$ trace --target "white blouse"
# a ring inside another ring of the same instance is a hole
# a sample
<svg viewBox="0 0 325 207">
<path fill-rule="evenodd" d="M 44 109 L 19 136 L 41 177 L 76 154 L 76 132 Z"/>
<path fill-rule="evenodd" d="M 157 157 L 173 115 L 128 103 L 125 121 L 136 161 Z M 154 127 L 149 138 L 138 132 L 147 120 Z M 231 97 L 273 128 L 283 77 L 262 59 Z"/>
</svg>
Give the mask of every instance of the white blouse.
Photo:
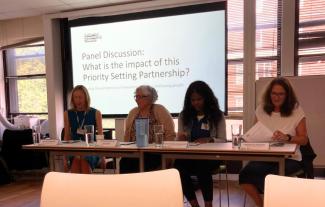
<svg viewBox="0 0 325 207">
<path fill-rule="evenodd" d="M 257 108 L 255 113 L 257 120 L 261 122 L 272 131 L 274 132 L 274 131 L 278 130 L 285 134 L 290 134 L 291 136 L 295 136 L 296 134 L 296 129 L 301 120 L 305 117 L 305 114 L 303 110 L 299 105 L 295 108 L 290 116 L 286 117 L 281 116 L 280 112 L 272 112 L 270 116 L 263 110 L 263 106 L 259 105 Z M 295 155 L 291 158 L 298 161 L 301 161 L 302 157 L 301 156 L 300 149 L 298 148 Z"/>
</svg>

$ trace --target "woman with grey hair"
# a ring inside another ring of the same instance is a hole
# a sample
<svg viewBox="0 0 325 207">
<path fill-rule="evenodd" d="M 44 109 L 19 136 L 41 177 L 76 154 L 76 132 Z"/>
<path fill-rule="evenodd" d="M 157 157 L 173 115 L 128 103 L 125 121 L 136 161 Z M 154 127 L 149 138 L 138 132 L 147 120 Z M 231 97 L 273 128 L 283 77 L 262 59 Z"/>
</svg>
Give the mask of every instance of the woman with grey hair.
<svg viewBox="0 0 325 207">
<path fill-rule="evenodd" d="M 175 140 L 176 134 L 173 120 L 168 110 L 164 106 L 154 103 L 157 101 L 158 97 L 157 91 L 152 87 L 148 85 L 142 85 L 136 88 L 134 97 L 137 104 L 137 106 L 130 111 L 126 120 L 126 127 L 124 137 L 124 141 L 135 141 L 135 118 L 149 118 L 149 143 L 154 143 L 154 135 L 153 126 L 157 124 L 162 124 L 164 127 L 164 140 Z M 120 163 L 120 172 L 122 173 L 139 172 L 139 163 L 137 159 L 129 158 L 123 158 Z M 159 155 L 151 154 L 145 155 L 145 170 L 148 171 L 156 169 L 160 164 L 160 159 Z"/>
</svg>

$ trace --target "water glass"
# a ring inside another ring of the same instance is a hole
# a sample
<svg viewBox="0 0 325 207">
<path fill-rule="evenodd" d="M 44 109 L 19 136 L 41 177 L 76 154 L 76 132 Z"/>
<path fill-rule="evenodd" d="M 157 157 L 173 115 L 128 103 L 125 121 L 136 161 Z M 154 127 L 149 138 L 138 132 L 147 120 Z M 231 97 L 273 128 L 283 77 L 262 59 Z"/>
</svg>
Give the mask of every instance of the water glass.
<svg viewBox="0 0 325 207">
<path fill-rule="evenodd" d="M 238 148 L 240 147 L 241 137 L 242 129 L 242 125 L 240 124 L 233 124 L 231 125 L 232 141 L 232 147 L 234 148 Z"/>
<path fill-rule="evenodd" d="M 136 138 L 136 143 L 137 147 L 144 147 L 148 146 L 149 128 L 149 118 L 136 118 L 135 120 Z"/>
<path fill-rule="evenodd" d="M 94 125 L 84 125 L 85 139 L 87 146 L 92 145 L 94 145 Z"/>
<path fill-rule="evenodd" d="M 41 135 L 41 125 L 36 125 L 32 127 L 33 133 L 33 143 L 36 144 L 40 143 Z"/>
<path fill-rule="evenodd" d="M 164 132 L 164 128 L 162 124 L 157 124 L 159 125 L 154 125 L 154 132 L 155 137 L 154 139 L 156 148 L 157 147 L 161 147 L 163 146 Z"/>
</svg>

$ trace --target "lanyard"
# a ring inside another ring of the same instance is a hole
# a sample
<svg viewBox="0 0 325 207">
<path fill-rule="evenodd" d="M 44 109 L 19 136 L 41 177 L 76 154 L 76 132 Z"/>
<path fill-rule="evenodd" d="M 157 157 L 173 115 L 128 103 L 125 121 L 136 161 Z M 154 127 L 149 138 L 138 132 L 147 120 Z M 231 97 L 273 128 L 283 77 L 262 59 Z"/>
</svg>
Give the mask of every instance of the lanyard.
<svg viewBox="0 0 325 207">
<path fill-rule="evenodd" d="M 76 113 L 76 117 L 79 128 L 80 128 L 84 125 L 85 119 L 87 112 L 84 112 L 84 114 L 83 119 L 81 124 L 80 125 L 79 117 L 77 113 L 78 112 L 74 112 Z"/>
</svg>

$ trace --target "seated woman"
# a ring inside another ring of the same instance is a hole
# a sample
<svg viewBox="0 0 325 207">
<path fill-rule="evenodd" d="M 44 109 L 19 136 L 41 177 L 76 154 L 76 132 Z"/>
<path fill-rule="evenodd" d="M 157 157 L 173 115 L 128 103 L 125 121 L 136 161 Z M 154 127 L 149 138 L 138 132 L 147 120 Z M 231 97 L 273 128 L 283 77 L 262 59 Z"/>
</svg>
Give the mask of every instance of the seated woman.
<svg viewBox="0 0 325 207">
<path fill-rule="evenodd" d="M 277 141 L 293 143 L 300 145 L 306 145 L 308 141 L 307 135 L 305 114 L 299 104 L 294 91 L 288 80 L 282 77 L 279 77 L 272 80 L 268 86 L 263 96 L 263 103 L 257 107 L 255 114 L 256 116 L 256 121 L 259 121 L 274 132 L 273 135 L 273 140 Z M 259 194 L 259 193 L 263 193 L 264 187 L 264 180 L 267 174 L 278 174 L 278 163 L 268 162 L 263 162 L 251 161 L 241 170 L 239 177 L 239 182 L 241 186 L 259 207 L 263 206 L 263 201 Z M 299 148 L 297 148 L 296 155 L 285 160 L 285 174 L 288 175 L 293 173 L 301 169 L 300 161 L 302 157 Z"/>
<path fill-rule="evenodd" d="M 186 92 L 183 109 L 179 116 L 178 129 L 178 139 L 193 142 L 205 143 L 212 142 L 226 142 L 226 134 L 225 121 L 222 110 L 220 110 L 218 101 L 210 87 L 204 82 L 200 81 L 196 81 L 191 83 Z M 199 206 L 195 193 L 195 190 L 191 180 L 191 175 L 196 175 L 198 179 L 202 192 L 205 204 L 206 207 L 212 206 L 213 194 L 213 189 L 212 172 L 219 166 L 220 162 L 213 160 L 175 160 L 175 167 L 180 172 L 182 187 L 184 194 L 193 207 Z"/>
<path fill-rule="evenodd" d="M 157 124 L 162 124 L 164 128 L 164 140 L 175 140 L 176 135 L 175 132 L 173 119 L 167 109 L 163 106 L 155 103 L 158 98 L 158 95 L 156 91 L 153 87 L 147 85 L 143 85 L 136 88 L 134 97 L 136 102 L 138 106 L 134 108 L 130 111 L 126 120 L 126 127 L 124 137 L 124 141 L 135 141 L 136 137 L 135 134 L 135 118 L 149 118 L 149 143 L 154 143 L 154 135 L 153 126 Z M 135 158 L 122 158 L 120 162 L 120 173 L 126 173 L 139 172 L 139 160 Z M 156 169 L 161 165 L 161 156 L 157 154 L 151 154 L 145 154 L 144 161 L 145 171 L 148 171 Z"/>
<path fill-rule="evenodd" d="M 88 91 L 85 87 L 81 85 L 77 85 L 72 89 L 70 104 L 72 108 L 64 112 L 64 140 L 84 140 L 85 136 L 83 127 L 86 125 L 94 125 L 94 128 L 97 129 L 97 134 L 103 135 L 102 122 L 102 117 L 101 112 L 95 109 L 90 107 L 90 97 Z M 91 170 L 97 166 L 99 160 L 99 156 L 85 156 L 84 159 L 78 156 L 69 157 L 71 167 L 70 171 L 74 173 L 91 173 Z"/>
</svg>

